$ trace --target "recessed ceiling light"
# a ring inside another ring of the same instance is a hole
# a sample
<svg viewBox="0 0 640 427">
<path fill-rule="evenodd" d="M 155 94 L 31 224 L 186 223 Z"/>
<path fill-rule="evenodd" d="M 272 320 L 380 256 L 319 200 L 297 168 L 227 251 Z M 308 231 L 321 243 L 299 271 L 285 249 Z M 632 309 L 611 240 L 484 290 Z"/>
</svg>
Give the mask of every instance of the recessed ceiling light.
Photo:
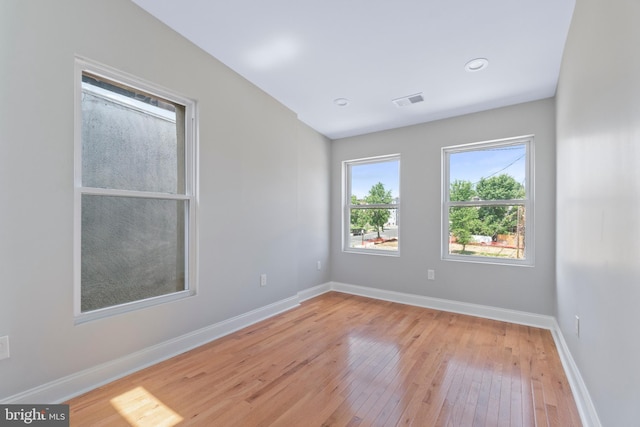
<svg viewBox="0 0 640 427">
<path fill-rule="evenodd" d="M 339 106 L 340 107 L 345 107 L 349 105 L 350 103 L 350 101 L 348 99 L 344 98 L 338 98 L 333 101 L 335 105 Z"/>
<path fill-rule="evenodd" d="M 465 65 L 465 70 L 468 72 L 476 72 L 484 69 L 487 68 L 488 64 L 488 60 L 485 58 L 478 58 L 468 61 Z"/>
</svg>

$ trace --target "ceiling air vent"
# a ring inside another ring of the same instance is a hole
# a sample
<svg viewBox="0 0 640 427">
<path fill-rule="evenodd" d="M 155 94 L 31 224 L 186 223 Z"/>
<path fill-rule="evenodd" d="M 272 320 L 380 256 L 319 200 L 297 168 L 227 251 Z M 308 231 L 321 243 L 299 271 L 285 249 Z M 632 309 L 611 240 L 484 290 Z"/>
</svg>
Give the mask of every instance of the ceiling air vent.
<svg viewBox="0 0 640 427">
<path fill-rule="evenodd" d="M 399 98 L 392 100 L 392 101 L 396 106 L 401 107 L 407 106 L 413 104 L 421 102 L 425 101 L 424 100 L 422 93 L 418 93 L 418 94 L 411 95 Z"/>
</svg>

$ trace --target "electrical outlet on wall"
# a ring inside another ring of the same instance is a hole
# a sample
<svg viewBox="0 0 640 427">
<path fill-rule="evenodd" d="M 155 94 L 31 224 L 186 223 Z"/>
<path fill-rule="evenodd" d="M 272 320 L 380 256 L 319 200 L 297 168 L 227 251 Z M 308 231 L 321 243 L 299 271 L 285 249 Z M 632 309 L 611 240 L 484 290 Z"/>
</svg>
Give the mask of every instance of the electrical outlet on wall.
<svg viewBox="0 0 640 427">
<path fill-rule="evenodd" d="M 260 286 L 264 287 L 265 286 L 267 285 L 267 277 L 266 273 L 264 273 L 260 275 Z"/>
<path fill-rule="evenodd" d="M 427 271 L 428 275 L 428 280 L 435 280 L 435 270 L 431 269 L 430 269 Z"/>
<path fill-rule="evenodd" d="M 9 337 L 7 336 L 2 336 L 4 337 L 0 337 L 0 360 L 9 358 L 10 357 L 9 348 Z"/>
</svg>

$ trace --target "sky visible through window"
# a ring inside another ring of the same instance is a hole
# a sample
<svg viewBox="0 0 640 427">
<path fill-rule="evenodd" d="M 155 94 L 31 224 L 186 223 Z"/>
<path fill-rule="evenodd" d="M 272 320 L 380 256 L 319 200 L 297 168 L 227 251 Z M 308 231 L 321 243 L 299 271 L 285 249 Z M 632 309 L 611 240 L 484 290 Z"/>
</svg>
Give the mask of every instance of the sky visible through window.
<svg viewBox="0 0 640 427">
<path fill-rule="evenodd" d="M 380 182 L 384 184 L 385 190 L 390 190 L 393 198 L 399 197 L 399 161 L 395 160 L 393 161 L 386 161 L 373 163 L 352 165 L 351 170 L 351 194 L 356 196 L 359 200 L 364 198 L 369 194 L 369 190 L 376 184 Z"/>
<path fill-rule="evenodd" d="M 482 178 L 489 178 L 503 174 L 511 175 L 518 182 L 525 185 L 526 148 L 524 144 L 511 146 L 495 147 L 457 153 L 451 153 L 449 161 L 450 182 L 457 180 L 469 181 L 474 185 Z"/>
<path fill-rule="evenodd" d="M 512 176 L 518 182 L 525 185 L 526 145 L 512 145 L 514 146 L 495 147 L 451 154 L 449 159 L 450 175 L 450 182 L 457 180 L 464 180 L 476 184 L 480 179 L 505 174 Z M 386 190 L 391 190 L 394 198 L 399 197 L 399 161 L 385 161 L 373 163 L 353 165 L 351 171 L 351 193 L 361 200 L 367 196 L 371 187 L 379 182 L 383 183 Z"/>
</svg>

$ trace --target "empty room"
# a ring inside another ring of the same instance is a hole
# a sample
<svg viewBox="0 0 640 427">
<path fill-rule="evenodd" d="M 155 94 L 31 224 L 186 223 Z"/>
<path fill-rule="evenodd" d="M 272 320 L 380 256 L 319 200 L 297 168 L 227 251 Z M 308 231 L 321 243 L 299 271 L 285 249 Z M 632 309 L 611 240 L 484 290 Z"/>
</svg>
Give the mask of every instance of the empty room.
<svg viewBox="0 0 640 427">
<path fill-rule="evenodd" d="M 0 425 L 155 426 L 193 425 L 214 426 L 634 426 L 640 419 L 640 342 L 636 328 L 640 323 L 640 97 L 640 3 L 636 0 L 341 1 L 61 0 L 1 0 L 0 5 L 0 195 Z"/>
</svg>

